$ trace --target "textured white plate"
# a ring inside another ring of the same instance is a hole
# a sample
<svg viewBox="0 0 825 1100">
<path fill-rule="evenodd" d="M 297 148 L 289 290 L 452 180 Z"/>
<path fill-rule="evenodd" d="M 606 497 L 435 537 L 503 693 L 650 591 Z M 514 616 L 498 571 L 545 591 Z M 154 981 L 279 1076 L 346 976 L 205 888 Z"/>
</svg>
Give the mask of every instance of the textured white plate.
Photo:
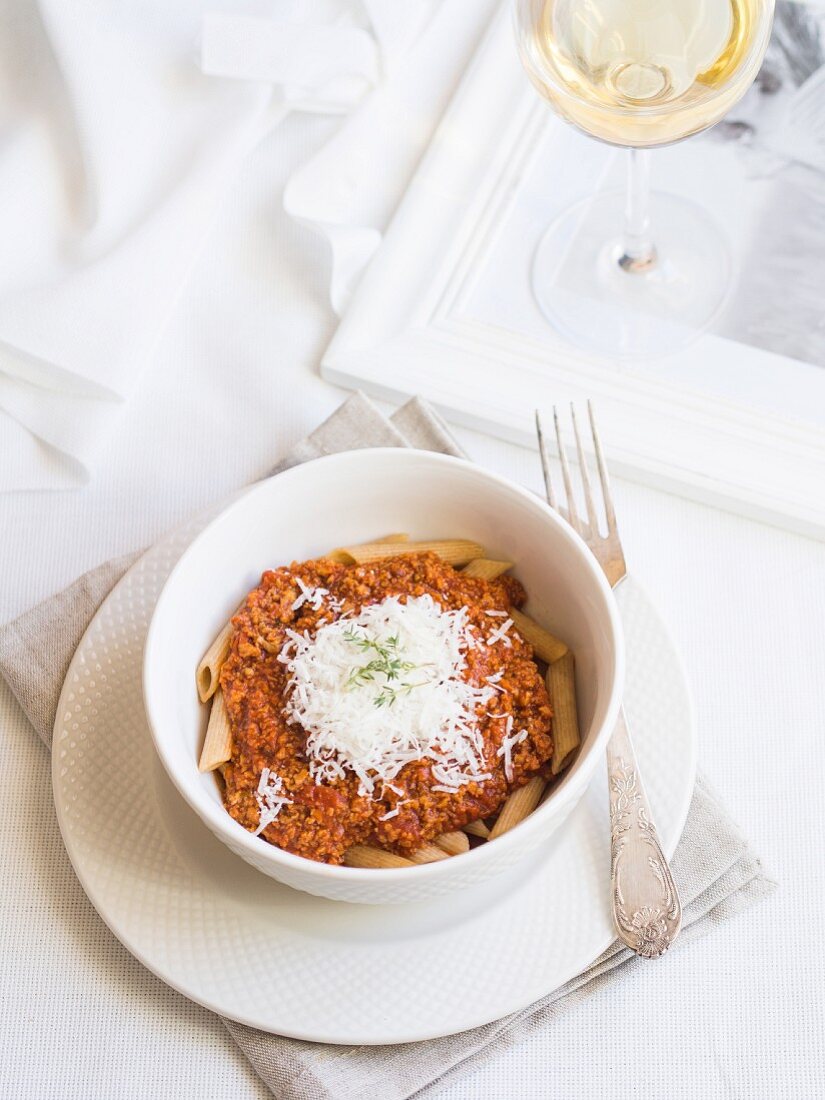
<svg viewBox="0 0 825 1100">
<path fill-rule="evenodd" d="M 141 690 L 141 650 L 159 588 L 184 548 L 203 523 L 203 519 L 157 545 L 123 578 L 96 615 L 70 666 L 58 709 L 53 748 L 53 786 L 58 818 L 68 853 L 87 894 L 116 936 L 152 971 L 186 995 L 228 1017 L 268 1031 L 315 1041 L 368 1044 L 416 1041 L 471 1028 L 523 1007 L 581 972 L 611 941 L 607 799 L 603 770 L 545 852 L 497 878 L 453 897 L 402 906 L 362 906 L 324 900 L 291 890 L 254 870 L 223 846 L 180 799 L 155 755 L 144 714 Z M 626 707 L 648 793 L 667 854 L 674 850 L 688 810 L 696 766 L 691 704 L 681 665 L 661 621 L 639 586 L 630 580 L 618 592 L 627 639 Z"/>
</svg>

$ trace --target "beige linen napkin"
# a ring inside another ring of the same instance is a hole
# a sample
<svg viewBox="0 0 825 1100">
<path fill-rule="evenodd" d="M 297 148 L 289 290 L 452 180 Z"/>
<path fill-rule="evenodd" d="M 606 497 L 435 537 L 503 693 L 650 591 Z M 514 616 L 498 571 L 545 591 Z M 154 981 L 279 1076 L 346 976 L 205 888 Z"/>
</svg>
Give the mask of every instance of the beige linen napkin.
<svg viewBox="0 0 825 1100">
<path fill-rule="evenodd" d="M 616 943 L 576 978 L 530 1007 L 490 1024 L 463 1033 L 421 1043 L 378 1047 L 331 1046 L 281 1038 L 226 1020 L 225 1025 L 275 1096 L 284 1100 L 358 1100 L 366 1095 L 395 1100 L 424 1095 L 449 1077 L 478 1066 L 479 1062 L 541 1028 L 549 1027 L 556 1016 L 636 966 L 667 965 L 642 961 Z M 101 603 L 140 553 L 103 564 L 0 630 L 0 669 L 38 733 L 50 745 L 57 703 L 68 665 L 85 630 Z M 761 864 L 702 776 L 698 777 L 688 818 L 672 864 L 684 906 L 684 929 L 676 944 L 676 950 L 769 893 L 775 885 L 763 872 Z M 412 400 L 388 420 L 362 395 L 356 394 L 274 469 L 274 473 L 323 454 L 372 446 L 413 446 L 461 455 L 444 422 L 420 400 Z"/>
</svg>

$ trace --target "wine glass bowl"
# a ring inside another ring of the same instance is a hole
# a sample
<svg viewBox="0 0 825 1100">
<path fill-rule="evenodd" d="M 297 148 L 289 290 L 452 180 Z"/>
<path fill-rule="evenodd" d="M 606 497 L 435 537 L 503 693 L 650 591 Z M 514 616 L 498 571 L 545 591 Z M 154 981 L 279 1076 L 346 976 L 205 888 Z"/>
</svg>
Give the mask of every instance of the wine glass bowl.
<svg viewBox="0 0 825 1100">
<path fill-rule="evenodd" d="M 518 52 L 529 79 L 556 113 L 592 138 L 630 149 L 627 191 L 589 196 L 555 219 L 539 243 L 533 262 L 532 285 L 537 304 L 553 325 L 573 342 L 610 355 L 647 356 L 660 354 L 685 344 L 708 328 L 720 311 L 732 286 L 733 263 L 724 233 L 704 211 L 682 197 L 649 194 L 647 149 L 684 139 L 717 123 L 745 93 L 758 72 L 770 37 L 774 0 L 514 0 L 513 12 Z"/>
<path fill-rule="evenodd" d="M 757 74 L 770 36 L 773 0 L 515 0 L 516 37 L 521 61 L 532 83 L 558 114 L 589 135 L 612 144 L 642 148 L 666 144 L 686 138 L 717 123 L 744 94 Z"/>
</svg>

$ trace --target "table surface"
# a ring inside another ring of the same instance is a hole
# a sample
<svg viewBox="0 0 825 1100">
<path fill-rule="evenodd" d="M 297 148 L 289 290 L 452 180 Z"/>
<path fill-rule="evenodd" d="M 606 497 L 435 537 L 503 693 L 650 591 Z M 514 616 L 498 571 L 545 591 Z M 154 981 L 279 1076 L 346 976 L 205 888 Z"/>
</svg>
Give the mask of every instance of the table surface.
<svg viewBox="0 0 825 1100">
<path fill-rule="evenodd" d="M 770 899 L 711 932 L 706 938 L 598 993 L 539 1033 L 432 1095 L 451 1100 L 524 1096 L 812 1097 L 825 1091 L 822 1049 L 823 951 L 813 943 L 825 902 L 821 792 L 825 775 L 824 694 L 825 545 L 621 481 L 614 488 L 628 559 L 666 617 L 685 659 L 696 700 L 700 763 L 781 886 Z M 330 135 L 334 119 L 290 117 L 259 150 L 239 180 L 138 394 L 128 405 L 93 483 L 75 493 L 0 496 L 0 621 L 23 610 L 105 558 L 146 544 L 194 511 L 256 477 L 338 405 L 344 394 L 317 378 L 316 363 L 337 322 L 327 304 L 328 255 L 317 238 L 282 215 L 281 194 L 287 175 Z M 251 1099 L 269 1095 L 214 1016 L 164 986 L 117 943 L 85 898 L 65 855 L 51 803 L 49 757 L 4 684 L 0 688 L 0 990 L 0 1097 L 60 1098 L 173 1096 Z M 535 454 L 463 431 L 459 436 L 474 460 L 538 489 Z"/>
</svg>

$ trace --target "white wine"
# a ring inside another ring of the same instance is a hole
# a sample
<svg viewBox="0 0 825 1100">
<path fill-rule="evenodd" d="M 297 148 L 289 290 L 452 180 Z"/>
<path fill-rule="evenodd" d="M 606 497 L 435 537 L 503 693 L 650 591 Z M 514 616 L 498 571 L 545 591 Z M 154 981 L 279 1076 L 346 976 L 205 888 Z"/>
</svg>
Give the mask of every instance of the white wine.
<svg viewBox="0 0 825 1100">
<path fill-rule="evenodd" d="M 773 0 L 517 0 L 517 27 L 522 61 L 533 83 L 561 116 L 596 138 L 616 144 L 643 147 L 674 142 L 713 125 L 738 101 L 753 81 L 765 51 L 771 27 Z"/>
</svg>

